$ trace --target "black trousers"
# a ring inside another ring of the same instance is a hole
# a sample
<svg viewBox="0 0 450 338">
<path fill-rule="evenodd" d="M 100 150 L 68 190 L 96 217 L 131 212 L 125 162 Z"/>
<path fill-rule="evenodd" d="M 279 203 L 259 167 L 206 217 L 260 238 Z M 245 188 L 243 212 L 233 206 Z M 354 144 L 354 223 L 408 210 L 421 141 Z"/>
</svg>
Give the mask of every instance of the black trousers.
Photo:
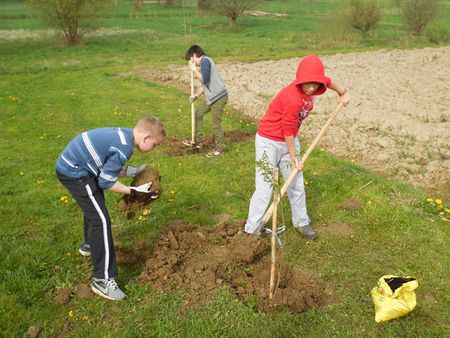
<svg viewBox="0 0 450 338">
<path fill-rule="evenodd" d="M 86 243 L 90 245 L 93 268 L 93 277 L 101 279 L 108 279 L 116 276 L 116 265 L 115 252 L 112 235 L 110 217 L 105 203 L 104 192 L 98 185 L 97 178 L 90 176 L 86 176 L 79 179 L 75 179 L 67 177 L 57 172 L 57 176 L 61 183 L 67 188 L 78 204 L 83 212 L 84 216 L 84 239 Z"/>
</svg>

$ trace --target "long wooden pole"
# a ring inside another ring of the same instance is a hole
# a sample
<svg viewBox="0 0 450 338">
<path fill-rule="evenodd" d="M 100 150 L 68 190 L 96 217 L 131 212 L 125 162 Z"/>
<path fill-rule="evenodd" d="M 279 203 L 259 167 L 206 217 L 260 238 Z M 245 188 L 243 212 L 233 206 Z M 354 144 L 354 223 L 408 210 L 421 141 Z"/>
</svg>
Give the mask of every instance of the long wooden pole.
<svg viewBox="0 0 450 338">
<path fill-rule="evenodd" d="M 272 226 L 271 249 L 271 262 L 270 279 L 269 300 L 271 300 L 273 296 L 275 287 L 275 279 L 276 257 L 276 242 L 277 220 L 277 208 L 279 200 L 279 188 L 278 183 L 279 171 L 276 167 L 274 174 L 274 182 L 275 186 L 273 198 L 274 209 L 272 217 Z"/>
<path fill-rule="evenodd" d="M 337 115 L 343 107 L 343 103 L 340 103 L 334 112 L 330 116 L 327 121 L 318 134 L 301 159 L 301 164 L 304 164 L 307 159 L 319 141 Z M 282 198 L 285 193 L 295 177 L 299 171 L 297 168 L 293 168 L 291 174 L 285 182 L 283 186 L 280 191 L 280 198 Z M 266 224 L 274 211 L 275 206 L 273 201 L 272 203 L 266 212 L 263 219 L 263 223 Z"/>
<path fill-rule="evenodd" d="M 191 104 L 191 119 L 192 135 L 191 140 L 194 145 L 196 144 L 196 131 L 195 112 L 195 108 L 194 101 L 192 101 Z M 191 97 L 195 96 L 194 95 L 194 73 L 195 72 L 191 71 Z"/>
</svg>

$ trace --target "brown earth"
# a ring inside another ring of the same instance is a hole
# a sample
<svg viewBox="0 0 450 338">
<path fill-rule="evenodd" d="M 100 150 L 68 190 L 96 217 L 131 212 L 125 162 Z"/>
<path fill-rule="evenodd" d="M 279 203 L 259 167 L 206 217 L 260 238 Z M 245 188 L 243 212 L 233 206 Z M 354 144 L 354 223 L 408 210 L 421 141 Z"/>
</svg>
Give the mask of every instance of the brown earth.
<svg viewBox="0 0 450 338">
<path fill-rule="evenodd" d="M 352 97 L 351 105 L 342 111 L 320 142 L 320 146 L 333 154 L 356 162 L 361 165 L 392 178 L 403 180 L 424 188 L 433 196 L 450 200 L 450 112 L 449 108 L 450 74 L 450 45 L 448 47 L 354 53 L 321 56 L 326 67 L 326 73 L 339 84 L 347 88 Z M 218 66 L 229 90 L 229 104 L 245 115 L 259 119 L 264 113 L 270 101 L 284 85 L 292 81 L 295 75 L 299 58 L 248 63 L 219 63 Z M 300 138 L 304 146 L 312 141 L 338 103 L 335 92 L 328 91 L 316 101 L 314 113 L 305 121 L 301 129 Z M 170 66 L 165 71 L 148 69 L 139 73 L 142 78 L 180 88 L 188 93 L 190 78 L 188 67 Z"/>
<path fill-rule="evenodd" d="M 185 156 L 194 154 L 199 153 L 206 153 L 214 149 L 214 139 L 213 135 L 209 134 L 202 139 L 202 148 L 200 149 L 184 146 L 181 142 L 185 139 L 174 137 L 167 137 L 163 143 L 162 146 L 167 155 L 174 156 Z M 225 144 L 236 143 L 245 143 L 253 140 L 255 135 L 252 133 L 245 133 L 238 130 L 233 130 L 224 132 Z"/>
<path fill-rule="evenodd" d="M 336 300 L 331 288 L 321 279 L 310 272 L 292 268 L 286 265 L 278 266 L 279 282 L 273 298 L 269 301 L 270 254 L 269 241 L 252 236 L 237 233 L 243 226 L 242 222 L 230 222 L 228 217 L 223 217 L 216 227 L 211 229 L 183 223 L 179 221 L 168 224 L 156 243 L 156 247 L 152 255 L 146 262 L 146 268 L 139 278 L 144 283 L 148 283 L 153 290 L 169 292 L 182 291 L 185 296 L 185 303 L 188 308 L 203 304 L 208 301 L 217 288 L 225 287 L 244 303 L 256 303 L 255 308 L 259 311 L 273 311 L 279 308 L 286 308 L 295 313 L 306 311 L 310 309 L 325 306 Z"/>
</svg>

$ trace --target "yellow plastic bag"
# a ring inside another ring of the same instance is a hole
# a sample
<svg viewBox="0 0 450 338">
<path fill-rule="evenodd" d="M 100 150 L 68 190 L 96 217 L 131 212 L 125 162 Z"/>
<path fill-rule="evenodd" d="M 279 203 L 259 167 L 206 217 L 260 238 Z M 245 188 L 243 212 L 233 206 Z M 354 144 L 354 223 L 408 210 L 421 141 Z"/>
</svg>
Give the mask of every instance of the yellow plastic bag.
<svg viewBox="0 0 450 338">
<path fill-rule="evenodd" d="M 377 323 L 390 320 L 396 318 L 406 315 L 414 309 L 416 305 L 416 296 L 414 290 L 418 287 L 418 283 L 416 279 L 411 277 L 400 277 L 392 275 L 385 275 L 378 280 L 378 285 L 371 290 L 371 294 L 375 307 L 375 320 Z"/>
</svg>

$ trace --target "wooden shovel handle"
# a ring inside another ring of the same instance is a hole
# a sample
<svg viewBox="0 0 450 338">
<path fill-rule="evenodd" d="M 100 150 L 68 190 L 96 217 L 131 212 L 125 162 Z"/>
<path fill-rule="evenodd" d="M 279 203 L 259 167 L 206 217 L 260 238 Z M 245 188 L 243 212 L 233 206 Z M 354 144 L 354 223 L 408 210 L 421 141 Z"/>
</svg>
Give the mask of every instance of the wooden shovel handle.
<svg viewBox="0 0 450 338">
<path fill-rule="evenodd" d="M 327 121 L 313 141 L 304 154 L 301 159 L 301 164 L 304 164 L 311 153 L 321 138 L 337 115 L 344 106 L 343 103 L 340 103 L 333 113 L 330 116 Z M 299 171 L 297 168 L 293 168 L 292 172 L 288 178 L 285 182 L 280 191 L 280 199 L 284 195 L 288 188 Z M 263 220 L 263 224 L 266 224 L 272 215 L 274 208 L 274 203 L 272 203 L 265 213 Z"/>
<path fill-rule="evenodd" d="M 196 135 L 195 128 L 196 130 L 195 119 L 195 106 L 193 100 L 191 103 L 191 125 L 192 131 L 191 140 L 194 145 L 196 142 Z M 194 73 L 195 72 L 191 71 L 191 97 L 195 96 L 194 95 Z"/>
</svg>

